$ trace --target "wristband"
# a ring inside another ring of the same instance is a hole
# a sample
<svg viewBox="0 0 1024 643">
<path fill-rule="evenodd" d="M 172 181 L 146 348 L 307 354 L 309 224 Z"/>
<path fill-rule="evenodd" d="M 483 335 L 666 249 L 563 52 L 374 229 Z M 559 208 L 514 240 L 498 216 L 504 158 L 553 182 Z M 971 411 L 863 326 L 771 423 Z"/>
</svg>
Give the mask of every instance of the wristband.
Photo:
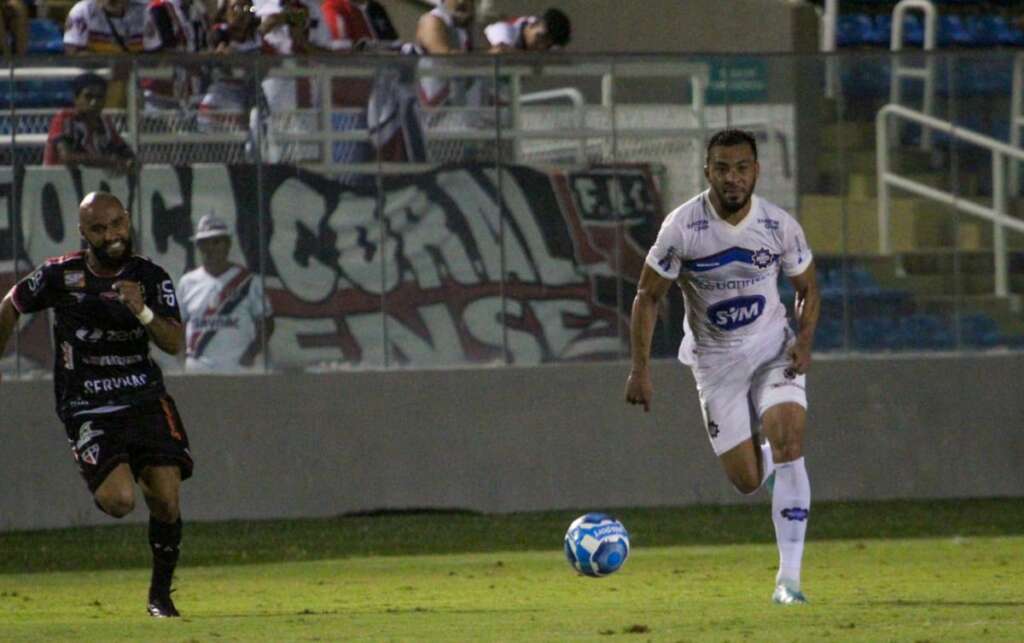
<svg viewBox="0 0 1024 643">
<path fill-rule="evenodd" d="M 137 318 L 142 325 L 147 326 L 152 322 L 155 316 L 153 312 L 149 307 L 144 305 L 142 311 L 136 315 Z"/>
</svg>

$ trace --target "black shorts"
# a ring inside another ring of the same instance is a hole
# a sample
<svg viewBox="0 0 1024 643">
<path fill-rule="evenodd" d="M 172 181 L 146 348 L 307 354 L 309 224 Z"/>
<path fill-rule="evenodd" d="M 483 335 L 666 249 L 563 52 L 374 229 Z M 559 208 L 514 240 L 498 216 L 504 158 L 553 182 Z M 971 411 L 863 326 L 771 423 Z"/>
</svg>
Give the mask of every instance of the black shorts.
<svg viewBox="0 0 1024 643">
<path fill-rule="evenodd" d="M 137 403 L 125 409 L 108 413 L 88 413 L 70 418 L 64 425 L 76 463 L 91 492 L 95 491 L 117 465 L 127 461 L 136 480 L 144 468 L 151 465 L 178 465 L 183 481 L 192 475 L 193 463 L 189 448 L 188 438 L 173 400 L 168 394 L 160 398 Z"/>
</svg>

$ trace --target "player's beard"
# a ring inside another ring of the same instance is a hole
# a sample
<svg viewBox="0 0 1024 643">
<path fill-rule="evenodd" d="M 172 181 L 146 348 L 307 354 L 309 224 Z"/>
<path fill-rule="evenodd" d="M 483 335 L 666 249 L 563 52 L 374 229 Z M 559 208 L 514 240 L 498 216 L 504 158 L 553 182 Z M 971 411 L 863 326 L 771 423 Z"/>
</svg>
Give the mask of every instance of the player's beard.
<svg viewBox="0 0 1024 643">
<path fill-rule="evenodd" d="M 121 255 L 117 257 L 113 256 L 107 252 L 107 248 L 112 242 L 105 243 L 100 246 L 95 245 L 90 242 L 90 248 L 94 256 L 101 266 L 110 269 L 119 269 L 127 262 L 132 255 L 133 251 L 133 243 L 131 237 L 129 236 L 119 240 L 124 245 Z"/>
<path fill-rule="evenodd" d="M 753 185 L 751 188 L 745 192 L 741 198 L 737 200 L 730 200 L 727 196 L 725 190 L 717 191 L 721 206 L 725 213 L 730 215 L 735 213 L 744 208 L 749 202 L 753 192 Z"/>
</svg>

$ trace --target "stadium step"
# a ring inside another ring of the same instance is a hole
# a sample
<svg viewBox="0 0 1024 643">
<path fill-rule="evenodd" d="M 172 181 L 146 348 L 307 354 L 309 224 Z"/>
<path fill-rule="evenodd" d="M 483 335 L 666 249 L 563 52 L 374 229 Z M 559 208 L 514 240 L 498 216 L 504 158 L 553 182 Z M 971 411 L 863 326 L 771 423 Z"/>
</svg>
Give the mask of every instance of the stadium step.
<svg viewBox="0 0 1024 643">
<path fill-rule="evenodd" d="M 857 254 L 869 254 L 878 252 L 877 199 L 845 199 L 835 195 L 812 194 L 803 196 L 800 201 L 800 220 L 812 248 L 818 253 L 839 254 L 846 252 Z M 949 245 L 951 218 L 935 211 L 935 205 L 923 199 L 908 197 L 892 198 L 890 232 L 894 251 L 909 251 L 921 248 L 935 248 Z M 845 244 L 843 237 L 844 228 L 846 232 Z"/>
</svg>

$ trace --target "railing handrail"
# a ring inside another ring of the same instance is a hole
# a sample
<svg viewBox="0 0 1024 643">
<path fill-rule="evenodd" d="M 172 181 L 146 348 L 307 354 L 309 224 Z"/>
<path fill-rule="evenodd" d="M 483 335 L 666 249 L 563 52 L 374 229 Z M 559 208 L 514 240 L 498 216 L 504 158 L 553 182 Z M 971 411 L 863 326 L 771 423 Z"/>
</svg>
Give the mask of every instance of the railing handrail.
<svg viewBox="0 0 1024 643">
<path fill-rule="evenodd" d="M 932 0 L 901 0 L 893 7 L 890 42 L 890 50 L 895 53 L 902 51 L 904 46 L 904 17 L 908 10 L 920 10 L 924 16 L 924 36 L 922 49 L 926 52 L 934 51 L 936 44 L 937 11 Z M 900 104 L 902 100 L 902 81 L 906 78 L 921 80 L 923 84 L 922 108 L 925 113 L 931 115 L 934 111 L 934 60 L 929 55 L 922 66 L 918 67 L 906 65 L 897 57 L 893 57 L 890 82 L 890 102 Z M 926 131 L 922 135 L 920 141 L 921 149 L 928 150 L 931 146 L 930 132 Z M 896 142 L 894 137 L 890 142 Z"/>
<path fill-rule="evenodd" d="M 890 104 L 881 108 L 876 116 L 876 157 L 877 163 L 879 252 L 884 255 L 891 254 L 892 246 L 889 232 L 890 210 L 889 186 L 893 186 L 948 205 L 959 211 L 993 223 L 993 248 L 995 275 L 995 296 L 1005 297 L 1009 294 L 1008 253 L 1005 235 L 1006 227 L 1024 234 L 1024 221 L 1008 215 L 1007 206 L 1006 158 L 1024 160 L 1024 150 L 985 135 L 957 126 L 953 123 L 900 105 Z M 899 175 L 889 170 L 888 116 L 903 118 L 918 123 L 925 128 L 940 129 L 954 138 L 988 149 L 992 154 L 993 205 L 989 207 L 967 200 L 954 194 Z"/>
</svg>

